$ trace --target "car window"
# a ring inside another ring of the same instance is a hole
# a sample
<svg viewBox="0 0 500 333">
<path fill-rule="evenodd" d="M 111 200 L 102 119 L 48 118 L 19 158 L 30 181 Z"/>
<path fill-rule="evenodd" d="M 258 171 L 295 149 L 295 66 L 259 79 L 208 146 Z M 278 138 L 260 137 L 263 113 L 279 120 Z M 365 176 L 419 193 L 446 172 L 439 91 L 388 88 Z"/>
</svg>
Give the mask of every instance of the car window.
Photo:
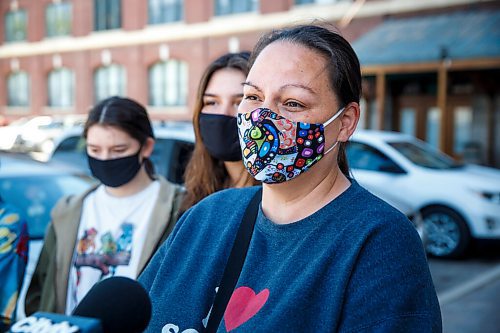
<svg viewBox="0 0 500 333">
<path fill-rule="evenodd" d="M 183 183 L 183 174 L 194 147 L 193 143 L 172 139 L 157 139 L 156 141 L 154 150 L 151 156 L 151 160 L 154 164 L 156 173 L 162 175 L 172 182 L 180 184 Z"/>
<path fill-rule="evenodd" d="M 85 141 L 83 137 L 79 136 L 71 136 L 61 141 L 57 147 L 56 148 L 53 154 L 55 155 L 59 153 L 60 152 L 66 152 L 83 151 L 85 148 Z"/>
<path fill-rule="evenodd" d="M 62 121 L 54 121 L 48 124 L 42 124 L 37 127 L 41 130 L 58 129 L 63 128 L 64 125 Z"/>
<path fill-rule="evenodd" d="M 10 177 L 0 178 L 0 194 L 5 201 L 19 208 L 24 217 L 28 222 L 28 230 L 30 238 L 39 239 L 43 238 L 46 227 L 50 220 L 50 211 L 59 199 L 65 195 L 81 193 L 90 186 L 91 182 L 88 178 L 82 178 L 70 175 L 46 175 L 42 176 Z"/>
<path fill-rule="evenodd" d="M 388 142 L 388 144 L 411 161 L 416 164 L 423 167 L 435 169 L 447 169 L 459 167 L 461 166 L 445 155 L 424 146 L 418 145 L 411 142 L 408 142 Z"/>
<path fill-rule="evenodd" d="M 404 172 L 399 165 L 387 156 L 375 148 L 363 143 L 350 141 L 347 147 L 347 155 L 349 167 L 356 169 L 400 173 Z"/>
</svg>

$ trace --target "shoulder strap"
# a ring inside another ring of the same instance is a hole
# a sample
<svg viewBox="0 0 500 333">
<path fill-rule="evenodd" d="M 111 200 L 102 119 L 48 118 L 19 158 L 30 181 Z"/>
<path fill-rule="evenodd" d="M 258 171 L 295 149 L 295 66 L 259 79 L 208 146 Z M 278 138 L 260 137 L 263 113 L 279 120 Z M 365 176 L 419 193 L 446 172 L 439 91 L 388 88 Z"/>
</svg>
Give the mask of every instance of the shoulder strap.
<svg viewBox="0 0 500 333">
<path fill-rule="evenodd" d="M 213 333 L 217 331 L 228 303 L 238 280 L 246 257 L 247 252 L 253 232 L 254 226 L 262 196 L 262 187 L 254 195 L 247 207 L 241 222 L 230 254 L 217 292 L 206 328 L 204 333 Z"/>
</svg>

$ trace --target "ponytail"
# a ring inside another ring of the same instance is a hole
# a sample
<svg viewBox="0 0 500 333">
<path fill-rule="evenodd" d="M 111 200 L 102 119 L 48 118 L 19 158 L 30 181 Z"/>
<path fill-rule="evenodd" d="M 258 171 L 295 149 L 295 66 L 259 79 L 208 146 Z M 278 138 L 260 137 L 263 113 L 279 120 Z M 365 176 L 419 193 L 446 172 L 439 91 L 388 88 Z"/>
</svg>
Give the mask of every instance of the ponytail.
<svg viewBox="0 0 500 333">
<path fill-rule="evenodd" d="M 144 158 L 143 162 L 144 164 L 145 170 L 150 179 L 153 180 L 155 179 L 155 170 L 154 166 L 152 162 L 149 158 Z"/>
<path fill-rule="evenodd" d="M 349 169 L 346 151 L 346 147 L 347 143 L 343 142 L 340 142 L 339 146 L 339 150 L 337 158 L 338 165 L 341 171 L 346 177 L 350 177 L 349 173 Z"/>
</svg>

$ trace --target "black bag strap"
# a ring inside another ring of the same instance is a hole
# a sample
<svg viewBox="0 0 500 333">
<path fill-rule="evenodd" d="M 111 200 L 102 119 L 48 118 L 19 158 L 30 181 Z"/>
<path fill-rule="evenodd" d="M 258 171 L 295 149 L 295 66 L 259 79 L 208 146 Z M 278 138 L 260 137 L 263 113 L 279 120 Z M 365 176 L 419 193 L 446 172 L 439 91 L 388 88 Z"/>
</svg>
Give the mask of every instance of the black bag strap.
<svg viewBox="0 0 500 333">
<path fill-rule="evenodd" d="M 252 236 L 259 205 L 262 197 L 262 187 L 254 195 L 247 207 L 241 222 L 230 254 L 217 292 L 215 298 L 205 332 L 206 333 L 216 333 L 228 303 L 233 292 L 241 272 L 247 253 L 250 242 Z"/>
</svg>

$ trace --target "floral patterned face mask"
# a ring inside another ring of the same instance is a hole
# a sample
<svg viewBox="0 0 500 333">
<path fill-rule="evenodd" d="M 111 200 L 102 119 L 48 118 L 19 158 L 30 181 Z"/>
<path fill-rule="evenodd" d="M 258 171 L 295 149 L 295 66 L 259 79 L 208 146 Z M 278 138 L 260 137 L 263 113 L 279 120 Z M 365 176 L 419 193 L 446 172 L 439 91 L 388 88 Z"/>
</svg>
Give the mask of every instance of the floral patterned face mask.
<svg viewBox="0 0 500 333">
<path fill-rule="evenodd" d="M 284 182 L 295 178 L 306 171 L 336 146 L 337 142 L 325 152 L 324 128 L 336 119 L 344 110 L 344 107 L 323 124 L 315 124 L 291 121 L 266 108 L 259 108 L 250 112 L 238 114 L 238 133 L 245 167 L 254 178 L 268 184 Z"/>
</svg>

